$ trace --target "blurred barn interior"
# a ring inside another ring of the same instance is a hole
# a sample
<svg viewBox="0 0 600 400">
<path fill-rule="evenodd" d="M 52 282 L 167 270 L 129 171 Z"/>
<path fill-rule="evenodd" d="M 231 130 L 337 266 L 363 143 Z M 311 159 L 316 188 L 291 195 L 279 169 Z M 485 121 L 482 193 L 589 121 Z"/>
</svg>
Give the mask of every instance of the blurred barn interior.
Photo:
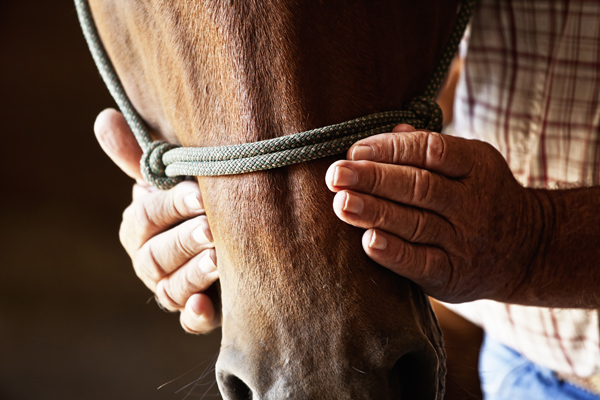
<svg viewBox="0 0 600 400">
<path fill-rule="evenodd" d="M 154 399 L 219 398 L 212 370 L 220 339 L 218 332 L 207 336 L 191 336 L 179 327 L 178 316 L 160 311 L 150 293 L 135 276 L 129 260 L 117 239 L 121 213 L 129 202 L 132 181 L 115 167 L 96 144 L 92 129 L 95 116 L 104 108 L 114 105 L 94 66 L 79 29 L 73 3 L 69 0 L 1 0 L 0 5 L 0 120 L 3 142 L 0 160 L 2 181 L 0 207 L 0 399 Z"/>
</svg>

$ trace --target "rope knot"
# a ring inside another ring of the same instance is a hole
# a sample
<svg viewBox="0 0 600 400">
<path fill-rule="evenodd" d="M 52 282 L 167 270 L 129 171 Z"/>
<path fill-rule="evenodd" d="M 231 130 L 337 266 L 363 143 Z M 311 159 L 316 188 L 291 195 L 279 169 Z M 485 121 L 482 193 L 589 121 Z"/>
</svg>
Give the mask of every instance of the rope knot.
<svg viewBox="0 0 600 400">
<path fill-rule="evenodd" d="M 145 180 L 157 188 L 163 190 L 167 190 L 184 180 L 183 176 L 168 177 L 166 174 L 166 167 L 163 161 L 163 155 L 168 151 L 179 146 L 171 144 L 164 141 L 152 141 L 144 151 L 140 161 L 141 172 Z"/>
<path fill-rule="evenodd" d="M 412 99 L 406 108 L 415 114 L 416 118 L 422 121 L 422 125 L 414 128 L 425 129 L 436 132 L 440 132 L 442 128 L 443 116 L 442 111 L 437 102 L 431 98 L 420 96 Z"/>
</svg>

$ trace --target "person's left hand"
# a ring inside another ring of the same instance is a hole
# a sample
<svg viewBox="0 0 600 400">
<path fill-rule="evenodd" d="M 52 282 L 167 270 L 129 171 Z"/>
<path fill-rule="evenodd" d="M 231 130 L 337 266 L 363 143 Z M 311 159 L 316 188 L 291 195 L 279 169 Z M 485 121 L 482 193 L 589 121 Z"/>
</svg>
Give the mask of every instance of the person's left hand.
<svg viewBox="0 0 600 400">
<path fill-rule="evenodd" d="M 108 109 L 98 115 L 94 128 L 97 138 L 102 148 L 121 170 L 137 181 L 133 188 L 133 200 L 124 213 L 119 235 L 123 246 L 131 258 L 136 274 L 156 296 L 158 304 L 167 310 L 180 312 L 180 323 L 185 330 L 191 333 L 207 333 L 220 325 L 221 319 L 215 287 L 211 286 L 218 278 L 216 254 L 198 185 L 192 181 L 185 181 L 168 190 L 163 191 L 152 188 L 143 180 L 140 168 L 141 150 L 123 115 L 115 110 Z"/>
<path fill-rule="evenodd" d="M 348 152 L 347 160 L 338 161 L 329 168 L 326 177 L 327 186 L 336 193 L 333 210 L 344 222 L 366 229 L 362 244 L 367 255 L 380 264 L 418 284 L 430 295 L 444 301 L 461 302 L 484 298 L 515 302 L 525 296 L 532 277 L 530 269 L 542 230 L 540 205 L 533 191 L 524 188 L 515 180 L 502 155 L 491 146 L 483 142 L 463 139 L 431 132 L 416 131 L 408 125 L 398 125 L 393 132 L 364 139 L 354 145 Z"/>
</svg>

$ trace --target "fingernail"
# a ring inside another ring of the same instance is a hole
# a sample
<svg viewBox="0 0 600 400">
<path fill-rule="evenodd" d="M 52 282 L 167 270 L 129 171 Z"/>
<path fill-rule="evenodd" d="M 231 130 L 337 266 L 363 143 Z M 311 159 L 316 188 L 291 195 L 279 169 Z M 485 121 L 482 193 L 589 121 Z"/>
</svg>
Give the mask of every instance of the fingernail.
<svg viewBox="0 0 600 400">
<path fill-rule="evenodd" d="M 191 193 L 186 195 L 183 199 L 184 203 L 189 210 L 192 211 L 200 211 L 203 209 L 202 204 L 201 204 L 197 194 L 195 193 Z"/>
<path fill-rule="evenodd" d="M 218 269 L 217 268 L 212 259 L 208 251 L 204 256 L 200 258 L 199 262 L 200 270 L 206 274 L 209 274 L 214 272 Z"/>
<path fill-rule="evenodd" d="M 363 199 L 358 196 L 354 195 L 355 194 L 346 193 L 346 198 L 344 202 L 343 209 L 346 212 L 358 214 L 362 212 L 364 208 L 364 203 Z"/>
<path fill-rule="evenodd" d="M 210 242 L 214 241 L 210 227 L 206 218 L 207 217 L 200 217 L 200 224 L 199 228 L 201 228 L 203 232 L 204 236 L 204 238 Z"/>
<path fill-rule="evenodd" d="M 191 304 L 191 308 L 194 314 L 198 317 L 202 316 L 202 312 L 204 311 L 201 307 L 199 301 L 193 301 Z M 194 296 L 196 295 L 191 295 Z M 190 299 L 191 301 L 191 298 Z"/>
<path fill-rule="evenodd" d="M 355 171 L 347 167 L 337 166 L 335 169 L 333 180 L 333 186 L 351 186 L 357 183 L 358 177 Z"/>
<path fill-rule="evenodd" d="M 212 234 L 209 240 L 207 233 L 208 226 L 205 227 L 202 223 L 192 231 L 192 238 L 198 243 L 203 245 L 209 243 L 207 242 L 212 242 Z"/>
<path fill-rule="evenodd" d="M 415 130 L 416 129 L 412 126 L 408 124 L 402 124 L 395 126 L 392 130 L 392 132 L 414 132 Z"/>
<path fill-rule="evenodd" d="M 209 254 L 212 261 L 216 268 L 217 262 L 217 257 L 216 250 L 213 248 L 212 248 L 209 250 Z"/>
<path fill-rule="evenodd" d="M 387 247 L 387 243 L 388 245 L 387 239 L 382 235 L 377 233 L 377 231 L 373 231 L 372 237 L 370 243 L 369 242 L 369 247 L 376 250 L 385 250 Z"/>
<path fill-rule="evenodd" d="M 374 150 L 371 146 L 367 145 L 358 145 L 353 148 L 351 155 L 351 159 L 354 160 L 373 160 L 374 158 Z"/>
</svg>

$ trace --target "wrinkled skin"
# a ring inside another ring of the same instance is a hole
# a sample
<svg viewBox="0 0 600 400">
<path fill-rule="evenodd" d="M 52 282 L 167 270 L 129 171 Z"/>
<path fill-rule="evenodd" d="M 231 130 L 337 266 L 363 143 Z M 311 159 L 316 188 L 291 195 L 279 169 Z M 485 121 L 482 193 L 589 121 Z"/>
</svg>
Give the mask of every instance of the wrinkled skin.
<svg viewBox="0 0 600 400">
<path fill-rule="evenodd" d="M 221 391 L 228 400 L 247 397 L 271 399 L 416 398 L 441 398 L 443 392 L 444 358 L 439 331 L 425 295 L 415 285 L 370 261 L 360 246 L 362 231 L 340 221 L 330 207 L 334 196 L 324 184 L 326 171 L 334 157 L 272 171 L 218 178 L 198 178 L 203 204 L 217 251 L 222 300 L 223 344 L 216 371 Z M 373 112 L 398 108 L 425 85 L 445 42 L 456 3 L 441 1 L 417 5 L 413 2 L 359 3 L 344 7 L 306 2 L 248 2 L 226 5 L 177 1 L 171 2 L 91 1 L 92 10 L 103 41 L 130 98 L 155 135 L 188 146 L 227 144 L 263 139 L 334 123 Z M 426 30 L 420 21 L 430 21 Z"/>
<path fill-rule="evenodd" d="M 349 150 L 348 159 L 334 163 L 328 171 L 326 180 L 330 189 L 337 193 L 333 203 L 337 216 L 350 224 L 368 229 L 363 236 L 363 247 L 372 259 L 419 284 L 429 295 L 447 302 L 463 302 L 486 298 L 504 301 L 516 299 L 529 276 L 527 266 L 533 262 L 541 235 L 541 208 L 533 191 L 523 188 L 512 175 L 502 155 L 491 146 L 480 141 L 472 141 L 432 132 L 420 132 L 407 125 L 396 127 L 395 132 L 365 139 Z"/>
</svg>

